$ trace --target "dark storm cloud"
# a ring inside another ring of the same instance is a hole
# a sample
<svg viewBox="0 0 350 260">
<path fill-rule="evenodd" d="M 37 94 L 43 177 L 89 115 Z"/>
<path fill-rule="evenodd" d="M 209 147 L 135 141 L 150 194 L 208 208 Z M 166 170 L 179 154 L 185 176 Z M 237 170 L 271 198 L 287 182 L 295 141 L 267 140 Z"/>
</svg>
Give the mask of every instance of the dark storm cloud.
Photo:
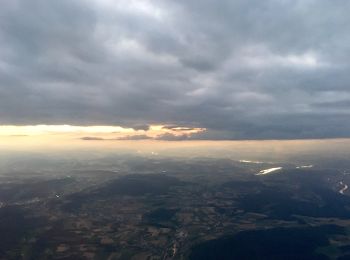
<svg viewBox="0 0 350 260">
<path fill-rule="evenodd" d="M 349 137 L 350 67 L 350 2 L 338 0 L 280 0 L 254 1 L 236 0 L 124 1 L 95 0 L 79 1 L 14 0 L 1 2 L 0 15 L 0 124 L 29 124 L 118 125 L 147 130 L 149 124 L 181 125 L 191 127 L 205 127 L 208 131 L 188 138 L 197 139 L 253 139 Z"/>
</svg>

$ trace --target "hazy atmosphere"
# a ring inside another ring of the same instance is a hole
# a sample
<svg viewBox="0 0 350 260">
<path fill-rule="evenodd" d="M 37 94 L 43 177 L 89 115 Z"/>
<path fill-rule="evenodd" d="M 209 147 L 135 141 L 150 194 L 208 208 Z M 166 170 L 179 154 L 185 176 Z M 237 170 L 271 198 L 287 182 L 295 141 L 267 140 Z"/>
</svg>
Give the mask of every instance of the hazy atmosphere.
<svg viewBox="0 0 350 260">
<path fill-rule="evenodd" d="M 336 0 L 0 0 L 0 260 L 286 260 L 350 260 L 350 1 Z"/>
</svg>

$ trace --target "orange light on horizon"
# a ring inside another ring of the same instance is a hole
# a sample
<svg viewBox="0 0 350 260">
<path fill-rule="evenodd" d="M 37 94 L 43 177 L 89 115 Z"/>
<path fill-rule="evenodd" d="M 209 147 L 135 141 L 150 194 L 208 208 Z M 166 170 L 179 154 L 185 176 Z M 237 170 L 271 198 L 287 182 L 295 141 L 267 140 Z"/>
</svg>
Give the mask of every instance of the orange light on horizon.
<svg viewBox="0 0 350 260">
<path fill-rule="evenodd" d="M 41 124 L 39 125 L 0 125 L 0 137 L 33 136 L 46 136 L 53 135 L 74 136 L 78 137 L 79 136 L 92 135 L 98 137 L 113 138 L 126 137 L 130 137 L 138 135 L 143 135 L 150 138 L 155 138 L 164 134 L 169 134 L 177 136 L 197 134 L 206 130 L 205 128 L 179 127 L 169 128 L 164 125 L 150 125 L 148 129 L 144 130 L 118 126 L 98 125 L 87 126 L 69 125 L 47 125 Z"/>
</svg>

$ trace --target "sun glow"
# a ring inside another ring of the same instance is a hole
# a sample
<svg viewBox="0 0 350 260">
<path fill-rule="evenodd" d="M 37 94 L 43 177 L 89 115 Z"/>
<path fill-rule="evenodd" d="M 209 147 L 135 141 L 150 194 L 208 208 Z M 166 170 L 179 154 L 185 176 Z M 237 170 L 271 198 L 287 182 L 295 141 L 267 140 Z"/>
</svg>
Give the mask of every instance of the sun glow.
<svg viewBox="0 0 350 260">
<path fill-rule="evenodd" d="M 8 125 L 4 125 L 0 127 L 0 135 L 3 136 L 30 135 L 29 136 L 37 135 L 54 134 L 77 133 L 114 133 L 112 132 L 121 133 L 127 133 L 135 130 L 131 128 L 125 128 L 118 126 L 83 126 L 61 125 L 28 125 L 24 126 Z"/>
<path fill-rule="evenodd" d="M 59 135 L 79 137 L 86 137 L 87 134 L 89 138 L 109 139 L 107 140 L 115 139 L 120 140 L 127 137 L 131 139 L 135 136 L 141 136 L 142 134 L 143 139 L 150 139 L 159 137 L 165 134 L 171 135 L 176 137 L 196 134 L 205 131 L 205 128 L 196 128 L 177 126 L 155 125 L 151 125 L 146 129 L 139 129 L 117 126 L 85 126 L 63 125 L 27 125 L 23 126 L 11 125 L 2 125 L 0 128 L 0 137 L 14 137 L 37 136 L 55 136 Z"/>
</svg>

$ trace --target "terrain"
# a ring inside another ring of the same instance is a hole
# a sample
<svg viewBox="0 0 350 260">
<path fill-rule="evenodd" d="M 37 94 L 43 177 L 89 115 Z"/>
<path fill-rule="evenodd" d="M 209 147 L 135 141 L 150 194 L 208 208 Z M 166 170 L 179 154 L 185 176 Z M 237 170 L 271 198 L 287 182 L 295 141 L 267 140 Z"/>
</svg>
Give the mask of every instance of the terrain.
<svg viewBox="0 0 350 260">
<path fill-rule="evenodd" d="M 310 164 L 259 162 L 244 160 L 201 158 L 182 159 L 123 155 L 88 161 L 73 162 L 69 160 L 45 162 L 40 170 L 32 167 L 33 161 L 29 160 L 10 167 L 13 171 L 3 171 L 0 180 L 0 259 L 348 259 L 350 255 L 350 198 L 349 194 L 350 174 L 346 163 L 336 165 L 322 161 Z"/>
</svg>

